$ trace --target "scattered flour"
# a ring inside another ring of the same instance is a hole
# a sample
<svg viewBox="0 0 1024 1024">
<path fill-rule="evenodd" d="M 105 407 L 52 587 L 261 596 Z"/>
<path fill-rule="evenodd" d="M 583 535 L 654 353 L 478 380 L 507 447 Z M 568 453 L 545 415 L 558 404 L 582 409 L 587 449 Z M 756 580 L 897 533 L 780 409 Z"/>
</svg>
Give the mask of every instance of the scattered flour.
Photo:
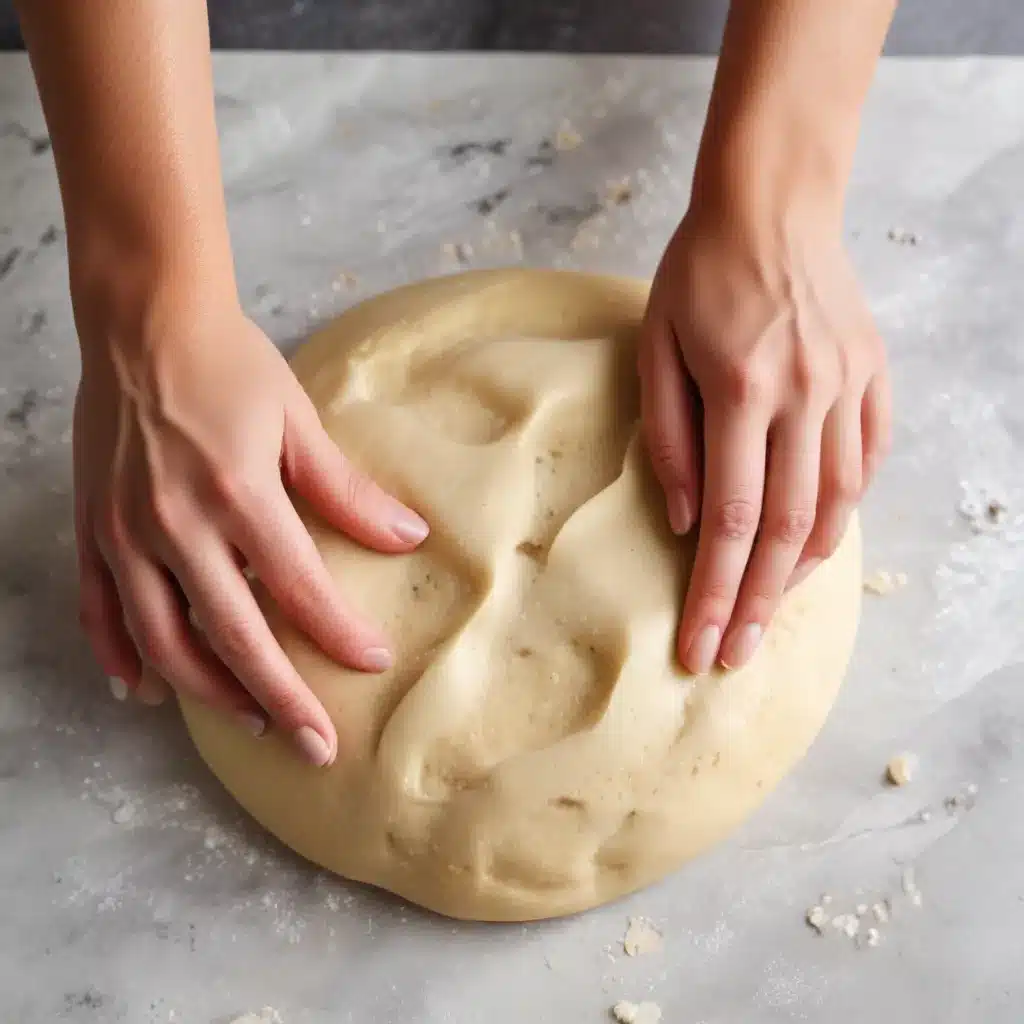
<svg viewBox="0 0 1024 1024">
<path fill-rule="evenodd" d="M 642 917 L 631 917 L 628 921 L 627 931 L 623 939 L 623 948 L 626 954 L 631 957 L 653 953 L 660 951 L 663 946 L 663 935 Z"/>
<path fill-rule="evenodd" d="M 284 1024 L 283 1019 L 278 1011 L 270 1007 L 263 1007 L 260 1011 L 245 1014 L 232 1020 L 229 1024 Z"/>
</svg>

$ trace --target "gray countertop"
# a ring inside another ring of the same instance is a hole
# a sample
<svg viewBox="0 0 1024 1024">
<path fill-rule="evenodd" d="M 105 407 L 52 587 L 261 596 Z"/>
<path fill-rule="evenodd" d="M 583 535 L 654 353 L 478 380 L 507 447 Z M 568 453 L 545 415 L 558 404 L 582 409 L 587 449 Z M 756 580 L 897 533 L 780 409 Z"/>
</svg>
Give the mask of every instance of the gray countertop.
<svg viewBox="0 0 1024 1024">
<path fill-rule="evenodd" d="M 77 370 L 54 172 L 26 63 L 15 55 L 0 60 L 0 1020 L 212 1024 L 269 1005 L 285 1024 L 598 1023 L 617 999 L 658 1001 L 669 1024 L 795 1021 L 1019 1022 L 1024 1016 L 1021 934 L 1024 927 L 1024 633 L 1019 626 L 1024 584 L 1024 346 L 1021 335 L 1024 252 L 1024 60 L 886 62 L 870 101 L 848 206 L 848 240 L 891 354 L 896 399 L 895 450 L 864 508 L 868 568 L 907 573 L 908 585 L 885 597 L 867 596 L 857 652 L 839 703 L 808 758 L 735 838 L 651 890 L 579 918 L 530 927 L 456 925 L 316 871 L 268 838 L 233 806 L 190 749 L 176 710 L 115 705 L 76 632 L 68 431 Z M 514 262 L 649 274 L 684 204 L 713 65 L 704 60 L 236 55 L 218 60 L 218 109 L 241 293 L 256 318 L 284 345 L 364 295 L 429 273 Z M 818 938 L 803 919 L 826 892 L 831 916 L 890 897 L 893 909 L 878 946 L 862 948 L 835 929 Z M 631 915 L 645 916 L 665 935 L 662 951 L 625 958 L 620 943 Z M 909 787 L 885 788 L 880 777 L 888 757 L 906 749 L 921 761 Z M 595 215 L 608 184 L 630 176 L 632 201 Z M 991 497 L 1010 510 L 998 527 L 970 522 Z M 902 880 L 910 867 L 922 899 L 916 907 Z"/>
</svg>

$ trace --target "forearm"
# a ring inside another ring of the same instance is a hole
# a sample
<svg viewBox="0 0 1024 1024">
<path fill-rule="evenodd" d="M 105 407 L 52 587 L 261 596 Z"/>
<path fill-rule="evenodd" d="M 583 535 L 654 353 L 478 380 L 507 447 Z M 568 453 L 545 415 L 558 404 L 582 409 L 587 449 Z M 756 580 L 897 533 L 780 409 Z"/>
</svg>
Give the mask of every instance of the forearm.
<svg viewBox="0 0 1024 1024">
<path fill-rule="evenodd" d="M 843 198 L 856 145 L 860 115 L 897 2 L 892 0 L 732 0 L 694 182 L 695 200 L 735 208 L 756 217 L 774 217 L 805 202 L 814 206 L 817 215 L 841 220 Z"/>
<path fill-rule="evenodd" d="M 51 134 L 66 219 L 72 288 L 77 298 L 95 297 L 97 305 L 138 306 L 155 301 L 154 293 L 235 288 L 220 175 L 206 7 L 202 0 L 105 0 L 101 7 L 81 0 L 23 0 L 17 6 Z M 145 310 L 132 310 L 125 315 L 146 315 Z"/>
</svg>

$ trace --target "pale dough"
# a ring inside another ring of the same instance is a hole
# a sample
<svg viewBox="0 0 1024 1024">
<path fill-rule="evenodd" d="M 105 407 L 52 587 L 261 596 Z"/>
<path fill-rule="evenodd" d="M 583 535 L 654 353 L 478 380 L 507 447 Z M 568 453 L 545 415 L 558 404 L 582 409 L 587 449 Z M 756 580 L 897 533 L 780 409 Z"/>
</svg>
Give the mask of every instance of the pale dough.
<svg viewBox="0 0 1024 1024">
<path fill-rule="evenodd" d="M 373 299 L 347 312 L 300 349 L 292 363 L 333 437 L 349 457 L 428 520 L 433 532 L 417 554 L 400 557 L 370 553 L 318 522 L 307 519 L 327 565 L 350 601 L 384 625 L 396 646 L 396 668 L 382 676 L 347 672 L 268 610 L 276 636 L 338 725 L 340 756 L 329 770 L 311 768 L 276 734 L 255 739 L 222 716 L 183 699 L 187 724 L 202 756 L 244 807 L 298 853 L 346 877 L 374 884 L 445 915 L 488 920 L 538 919 L 585 910 L 656 881 L 720 840 L 755 809 L 806 750 L 823 723 L 839 688 L 856 633 L 862 577 L 859 530 L 855 521 L 837 553 L 788 596 L 751 664 L 739 671 L 692 678 L 675 666 L 672 645 L 694 545 L 673 538 L 638 436 L 634 343 L 648 288 L 642 282 L 555 272 L 514 270 L 469 273 L 420 283 Z"/>
</svg>

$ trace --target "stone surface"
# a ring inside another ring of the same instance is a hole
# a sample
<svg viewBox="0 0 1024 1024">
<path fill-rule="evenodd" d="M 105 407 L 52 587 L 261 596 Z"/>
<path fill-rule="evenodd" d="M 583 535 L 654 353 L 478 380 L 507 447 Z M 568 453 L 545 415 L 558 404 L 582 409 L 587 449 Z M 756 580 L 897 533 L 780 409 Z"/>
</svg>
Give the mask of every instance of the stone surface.
<svg viewBox="0 0 1024 1024">
<path fill-rule="evenodd" d="M 272 1005 L 286 1024 L 602 1021 L 618 999 L 653 1000 L 673 1022 L 825 1020 L 1019 1021 L 1024 1005 L 1017 939 L 1024 922 L 1024 639 L 1018 621 L 1024 590 L 1024 351 L 1020 339 L 1024 61 L 886 62 L 869 105 L 848 210 L 848 241 L 891 352 L 896 397 L 895 451 L 864 507 L 867 568 L 908 573 L 909 585 L 865 606 L 860 644 L 838 706 L 807 760 L 735 838 L 656 888 L 581 918 L 528 928 L 454 925 L 316 872 L 264 836 L 227 799 L 191 751 L 176 712 L 115 704 L 76 635 L 67 433 L 76 371 L 59 206 L 44 130 L 24 61 L 11 56 L 0 67 L 0 380 L 0 980 L 4 1022 L 221 1022 Z M 243 300 L 277 340 L 287 345 L 358 297 L 432 272 L 513 261 L 648 274 L 683 207 L 712 66 L 708 61 L 292 57 L 220 59 L 218 105 Z M 878 948 L 863 950 L 835 928 L 818 937 L 803 917 L 826 893 L 830 918 L 891 898 Z M 631 915 L 649 919 L 665 937 L 660 954 L 625 959 L 619 941 Z M 929 768 L 904 788 L 884 787 L 879 769 L 899 749 L 911 749 Z M 630 200 L 588 221 L 600 196 L 628 175 L 635 186 Z M 963 509 L 986 507 L 994 496 L 1007 507 L 999 522 L 976 531 Z M 569 152 L 552 144 L 564 120 L 583 140 Z M 135 808 L 128 822 L 111 820 L 120 805 Z M 900 882 L 911 865 L 916 901 Z"/>
<path fill-rule="evenodd" d="M 208 0 L 212 38 L 215 48 L 290 50 L 499 50 L 612 53 L 709 54 L 717 52 L 729 0 L 632 0 L 628 3 L 592 3 L 582 0 L 394 0 Z M 1024 11 L 1016 0 L 900 0 L 886 52 L 907 55 L 1019 54 L 1024 52 Z M 12 0 L 0 0 L 0 50 L 21 44 Z"/>
</svg>

